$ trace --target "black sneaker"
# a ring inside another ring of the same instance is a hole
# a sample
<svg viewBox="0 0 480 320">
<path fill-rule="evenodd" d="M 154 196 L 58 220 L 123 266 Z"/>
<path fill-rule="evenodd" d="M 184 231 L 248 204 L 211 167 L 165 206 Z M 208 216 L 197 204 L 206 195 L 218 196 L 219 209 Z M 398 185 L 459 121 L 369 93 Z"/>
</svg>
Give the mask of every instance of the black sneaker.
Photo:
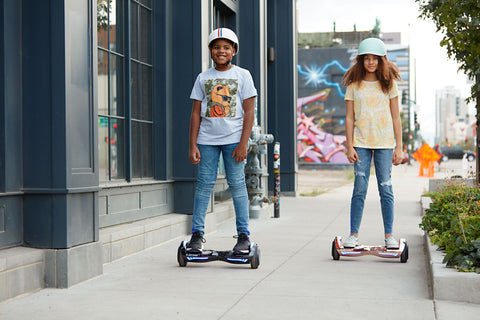
<svg viewBox="0 0 480 320">
<path fill-rule="evenodd" d="M 248 234 L 243 233 L 237 236 L 236 235 L 237 241 L 237 242 L 233 249 L 234 253 L 238 253 L 242 254 L 249 253 L 250 251 L 250 243 L 251 245 Z"/>
<path fill-rule="evenodd" d="M 190 241 L 188 242 L 186 246 L 187 250 L 192 251 L 197 251 L 201 252 L 203 249 L 203 242 L 204 244 L 206 240 L 204 239 L 202 234 L 199 232 L 194 232 L 191 237 Z"/>
</svg>

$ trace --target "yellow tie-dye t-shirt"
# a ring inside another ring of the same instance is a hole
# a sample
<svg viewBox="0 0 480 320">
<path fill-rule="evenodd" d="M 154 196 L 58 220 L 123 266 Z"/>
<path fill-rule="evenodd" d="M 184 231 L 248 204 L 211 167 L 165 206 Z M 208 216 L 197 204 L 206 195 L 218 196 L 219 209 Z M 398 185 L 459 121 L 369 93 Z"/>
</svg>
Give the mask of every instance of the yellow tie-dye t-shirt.
<svg viewBox="0 0 480 320">
<path fill-rule="evenodd" d="M 354 106 L 354 124 L 353 147 L 384 149 L 382 148 L 395 148 L 395 141 L 393 127 L 393 123 L 390 108 L 390 99 L 398 96 L 398 89 L 395 81 L 388 95 L 383 92 L 379 81 L 364 81 L 349 85 L 346 91 L 345 100 L 353 100 Z"/>
</svg>

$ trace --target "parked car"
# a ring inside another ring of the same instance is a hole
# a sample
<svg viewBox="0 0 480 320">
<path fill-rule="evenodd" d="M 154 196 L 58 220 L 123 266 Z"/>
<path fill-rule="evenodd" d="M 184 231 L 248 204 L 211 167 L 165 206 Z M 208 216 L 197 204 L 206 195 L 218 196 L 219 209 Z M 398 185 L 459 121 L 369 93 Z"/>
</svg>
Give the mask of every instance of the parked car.
<svg viewBox="0 0 480 320">
<path fill-rule="evenodd" d="M 474 152 L 466 150 L 463 150 L 461 146 L 445 146 L 439 148 L 439 152 L 442 157 L 441 160 L 443 161 L 447 161 L 450 159 L 462 159 L 465 155 L 467 160 L 471 162 L 475 160 L 476 156 Z"/>
</svg>

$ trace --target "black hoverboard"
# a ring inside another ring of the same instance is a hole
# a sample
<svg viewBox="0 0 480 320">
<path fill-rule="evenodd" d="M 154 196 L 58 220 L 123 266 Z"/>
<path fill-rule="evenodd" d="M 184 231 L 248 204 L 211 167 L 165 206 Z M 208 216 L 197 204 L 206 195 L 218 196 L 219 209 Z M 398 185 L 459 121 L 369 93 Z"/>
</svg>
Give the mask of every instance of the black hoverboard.
<svg viewBox="0 0 480 320">
<path fill-rule="evenodd" d="M 250 264 L 251 269 L 257 269 L 260 263 L 260 250 L 257 244 L 253 242 L 251 243 L 249 252 L 247 253 L 234 252 L 233 250 L 224 251 L 208 250 L 190 250 L 186 248 L 188 241 L 182 241 L 177 252 L 177 260 L 180 267 L 185 267 L 189 262 L 194 263 L 203 263 L 213 261 L 222 261 L 233 264 Z"/>
</svg>

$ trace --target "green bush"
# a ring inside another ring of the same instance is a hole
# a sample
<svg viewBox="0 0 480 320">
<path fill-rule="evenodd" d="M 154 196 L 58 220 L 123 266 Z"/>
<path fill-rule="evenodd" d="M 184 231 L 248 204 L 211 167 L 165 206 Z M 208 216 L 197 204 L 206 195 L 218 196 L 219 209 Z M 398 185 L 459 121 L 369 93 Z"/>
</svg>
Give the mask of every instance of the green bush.
<svg viewBox="0 0 480 320">
<path fill-rule="evenodd" d="M 445 251 L 446 255 L 443 262 L 449 266 L 454 267 L 460 271 L 480 273 L 480 190 L 477 186 L 471 187 L 467 187 L 463 184 L 449 184 L 440 191 L 430 194 L 432 201 L 423 218 L 420 227 L 429 234 L 431 243 L 435 244 L 441 249 Z"/>
</svg>

